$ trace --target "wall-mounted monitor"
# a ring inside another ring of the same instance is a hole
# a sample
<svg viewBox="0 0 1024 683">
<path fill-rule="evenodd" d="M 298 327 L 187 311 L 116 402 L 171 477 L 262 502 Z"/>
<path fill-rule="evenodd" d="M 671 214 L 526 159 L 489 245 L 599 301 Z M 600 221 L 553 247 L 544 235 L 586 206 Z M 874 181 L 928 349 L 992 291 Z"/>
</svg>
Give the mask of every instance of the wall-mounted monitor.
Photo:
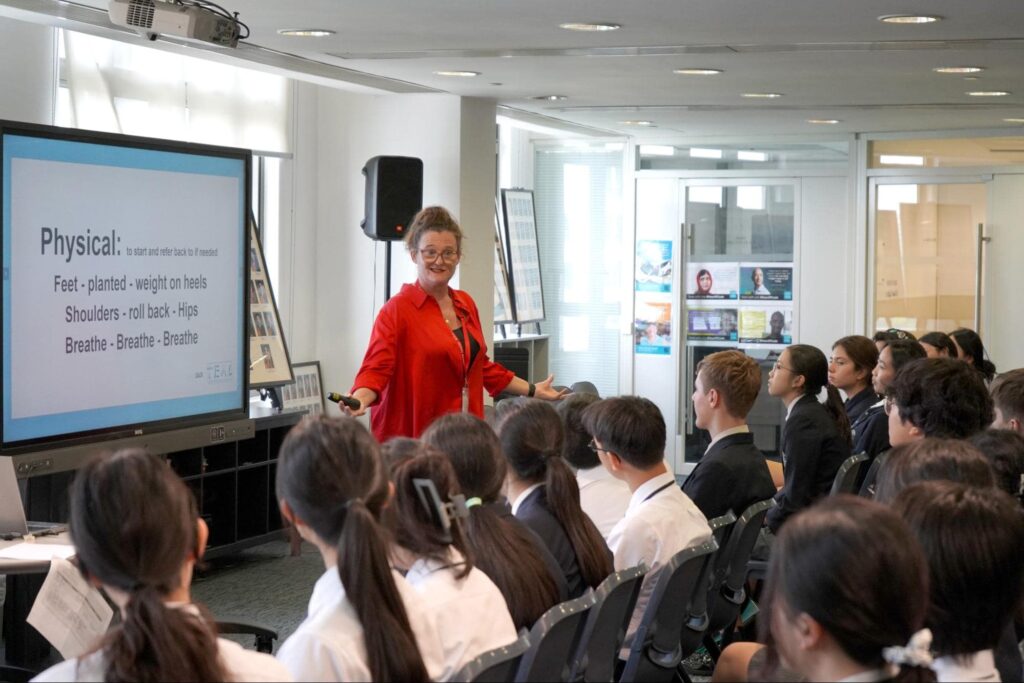
<svg viewBox="0 0 1024 683">
<path fill-rule="evenodd" d="M 251 156 L 249 151 L 0 121 L 2 238 L 2 439 L 0 455 L 59 451 L 73 446 L 201 427 L 202 441 L 237 437 L 232 422 L 248 418 L 247 316 L 249 239 L 248 227 Z M 44 470 L 68 469 L 72 464 L 50 460 Z M 166 450 L 189 446 L 185 440 L 171 438 Z"/>
</svg>

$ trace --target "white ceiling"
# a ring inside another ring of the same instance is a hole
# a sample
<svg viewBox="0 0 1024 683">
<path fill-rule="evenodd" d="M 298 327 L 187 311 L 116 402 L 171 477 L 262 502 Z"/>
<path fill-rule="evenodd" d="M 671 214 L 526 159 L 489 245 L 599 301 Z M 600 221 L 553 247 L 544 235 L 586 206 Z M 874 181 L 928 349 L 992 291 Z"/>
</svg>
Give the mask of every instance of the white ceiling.
<svg viewBox="0 0 1024 683">
<path fill-rule="evenodd" d="M 686 137 L 806 134 L 1021 127 L 1003 118 L 1024 118 L 1024 0 L 525 0 L 219 0 L 251 28 L 251 37 L 230 56 L 288 70 L 318 82 L 350 83 L 393 92 L 441 91 L 463 96 L 493 98 L 506 107 L 605 131 L 630 134 L 648 140 Z M 0 0 L 8 15 L 113 35 L 104 11 L 106 0 Z M 945 20 L 929 25 L 887 25 L 876 20 L 881 14 L 935 13 Z M 563 22 L 612 22 L 623 28 L 605 33 L 574 33 L 558 28 Z M 337 32 L 328 38 L 300 38 L 277 35 L 282 28 L 326 28 Z M 975 80 L 932 72 L 934 66 L 985 66 Z M 671 71 L 685 66 L 725 69 L 718 76 L 678 76 Z M 439 69 L 480 71 L 477 78 L 446 78 L 432 74 Z M 967 90 L 1007 90 L 1013 94 L 998 99 L 966 96 Z M 748 91 L 784 93 L 776 100 L 748 100 L 739 95 Z M 636 128 L 619 122 L 640 119 L 654 121 L 655 128 Z M 833 126 L 809 125 L 808 118 L 841 119 Z M 548 102 L 529 98 L 551 94 L 568 96 L 563 102 Z"/>
</svg>

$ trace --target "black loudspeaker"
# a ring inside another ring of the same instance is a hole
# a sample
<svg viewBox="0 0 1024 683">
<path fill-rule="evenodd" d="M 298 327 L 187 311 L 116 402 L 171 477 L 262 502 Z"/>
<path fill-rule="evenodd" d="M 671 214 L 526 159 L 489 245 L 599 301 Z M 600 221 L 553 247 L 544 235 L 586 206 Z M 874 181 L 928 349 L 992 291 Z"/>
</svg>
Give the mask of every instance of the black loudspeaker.
<svg viewBox="0 0 1024 683">
<path fill-rule="evenodd" d="M 378 156 L 369 159 L 362 171 L 366 177 L 365 192 L 365 219 L 360 223 L 364 233 L 373 239 L 387 241 L 404 239 L 407 227 L 414 216 L 422 207 L 423 177 L 423 161 L 418 158 L 394 156 Z"/>
</svg>

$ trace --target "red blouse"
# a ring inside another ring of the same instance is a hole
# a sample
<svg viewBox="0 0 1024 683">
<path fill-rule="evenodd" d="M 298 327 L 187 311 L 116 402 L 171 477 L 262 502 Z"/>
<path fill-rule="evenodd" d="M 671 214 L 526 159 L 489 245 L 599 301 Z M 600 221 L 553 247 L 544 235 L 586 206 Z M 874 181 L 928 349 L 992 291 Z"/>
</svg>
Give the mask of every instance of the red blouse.
<svg viewBox="0 0 1024 683">
<path fill-rule="evenodd" d="M 386 302 L 377 316 L 362 365 L 350 391 L 363 387 L 373 390 L 379 397 L 371 411 L 371 429 L 381 443 L 394 436 L 418 437 L 439 415 L 462 410 L 462 389 L 467 379 L 464 357 L 470 355 L 445 322 L 438 303 L 417 284 L 405 284 L 399 293 Z M 468 371 L 468 408 L 471 413 L 483 418 L 483 388 L 493 396 L 501 392 L 513 379 L 514 373 L 488 359 L 477 308 L 471 297 L 463 291 L 449 289 L 450 295 L 463 329 L 481 346 Z"/>
</svg>

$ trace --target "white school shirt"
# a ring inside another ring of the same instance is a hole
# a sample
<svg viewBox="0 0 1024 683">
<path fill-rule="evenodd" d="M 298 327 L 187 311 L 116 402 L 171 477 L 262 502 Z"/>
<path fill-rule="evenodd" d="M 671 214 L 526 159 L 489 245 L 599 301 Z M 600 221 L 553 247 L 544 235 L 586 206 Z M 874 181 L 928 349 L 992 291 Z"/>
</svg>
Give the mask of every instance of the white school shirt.
<svg viewBox="0 0 1024 683">
<path fill-rule="evenodd" d="M 669 559 L 682 550 L 705 543 L 713 536 L 705 517 L 689 497 L 682 492 L 671 473 L 666 472 L 647 481 L 634 492 L 624 518 L 614 527 L 608 539 L 608 544 L 614 555 L 614 566 L 617 572 L 644 562 L 648 567 L 627 634 L 626 645 L 630 643 L 656 584 L 660 570 Z M 622 652 L 622 656 L 628 656 L 628 646 Z"/>
<path fill-rule="evenodd" d="M 590 518 L 606 541 L 615 525 L 623 518 L 631 500 L 631 494 L 627 485 L 613 476 L 605 467 L 600 464 L 594 468 L 577 470 L 576 477 L 580 492 L 580 503 L 583 510 Z"/>
<path fill-rule="evenodd" d="M 276 656 L 297 681 L 370 681 L 362 626 L 353 606 L 347 597 L 336 567 L 330 567 L 316 582 L 309 604 L 308 615 L 298 628 L 281 646 Z M 442 647 L 434 626 L 419 596 L 401 575 L 392 570 L 392 575 L 402 599 L 423 660 L 431 679 L 437 680 L 442 671 Z"/>
<path fill-rule="evenodd" d="M 503 595 L 487 575 L 475 567 L 462 580 L 455 577 L 461 569 L 462 556 L 453 550 L 449 561 L 444 563 L 422 558 L 413 563 L 406 576 L 406 580 L 419 595 L 426 610 L 434 619 L 443 650 L 444 668 L 439 680 L 447 681 L 467 663 L 484 652 L 513 643 L 518 635 Z"/>
<path fill-rule="evenodd" d="M 238 683 L 258 683 L 274 681 L 293 681 L 292 676 L 286 668 L 271 655 L 245 649 L 237 643 L 223 638 L 217 638 L 218 654 L 229 679 Z M 87 656 L 83 659 L 74 658 L 63 661 L 46 670 L 32 680 L 42 682 L 59 681 L 99 683 L 105 680 L 106 664 L 101 650 Z M 198 616 L 198 610 L 191 604 L 184 605 L 180 603 L 172 606 L 188 610 Z"/>
<path fill-rule="evenodd" d="M 973 682 L 978 681 L 985 681 L 998 682 L 1002 680 L 995 666 L 993 650 L 989 649 L 962 656 L 943 656 L 935 658 L 932 664 L 932 668 L 936 675 L 938 683 L 961 681 Z"/>
</svg>

